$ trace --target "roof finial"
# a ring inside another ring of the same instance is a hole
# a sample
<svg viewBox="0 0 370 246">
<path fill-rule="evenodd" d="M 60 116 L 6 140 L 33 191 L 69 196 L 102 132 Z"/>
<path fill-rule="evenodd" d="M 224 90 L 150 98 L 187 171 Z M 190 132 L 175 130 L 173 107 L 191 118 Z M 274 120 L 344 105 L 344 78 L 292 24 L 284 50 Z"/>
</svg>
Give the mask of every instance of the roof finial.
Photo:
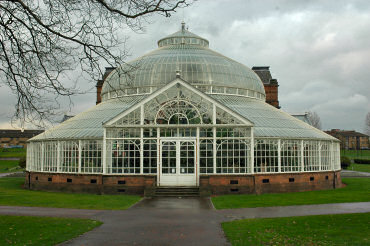
<svg viewBox="0 0 370 246">
<path fill-rule="evenodd" d="M 183 20 L 181 23 L 181 30 L 184 31 L 185 31 L 185 22 Z"/>
</svg>

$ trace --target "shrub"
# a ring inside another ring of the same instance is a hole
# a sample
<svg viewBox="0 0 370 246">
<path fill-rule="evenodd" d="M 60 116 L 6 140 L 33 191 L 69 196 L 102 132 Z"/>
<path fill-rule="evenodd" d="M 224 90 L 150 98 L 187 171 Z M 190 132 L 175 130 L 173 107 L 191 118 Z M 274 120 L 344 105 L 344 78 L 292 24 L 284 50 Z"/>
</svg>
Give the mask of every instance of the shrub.
<svg viewBox="0 0 370 246">
<path fill-rule="evenodd" d="M 354 163 L 361 164 L 370 164 L 370 159 L 354 159 Z"/>
<path fill-rule="evenodd" d="M 342 169 L 346 169 L 350 166 L 351 162 L 351 160 L 346 156 L 341 156 L 341 167 Z"/>
<path fill-rule="evenodd" d="M 21 157 L 19 161 L 19 166 L 22 168 L 26 168 L 26 157 Z"/>
</svg>

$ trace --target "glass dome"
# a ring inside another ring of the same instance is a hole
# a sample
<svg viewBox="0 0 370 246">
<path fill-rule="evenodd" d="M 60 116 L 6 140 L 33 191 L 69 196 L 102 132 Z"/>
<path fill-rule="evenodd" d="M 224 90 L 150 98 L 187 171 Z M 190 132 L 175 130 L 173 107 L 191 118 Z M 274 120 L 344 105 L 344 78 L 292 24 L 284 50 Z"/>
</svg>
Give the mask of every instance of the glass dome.
<svg viewBox="0 0 370 246">
<path fill-rule="evenodd" d="M 181 30 L 158 41 L 159 48 L 144 56 L 120 67 L 111 72 L 104 82 L 102 102 L 29 140 L 27 150 L 26 187 L 33 189 L 65 190 L 102 193 L 147 195 L 158 187 L 197 187 L 208 194 L 240 193 L 253 194 L 268 192 L 286 192 L 337 188 L 341 186 L 340 173 L 340 141 L 265 102 L 265 93 L 263 85 L 257 74 L 245 66 L 209 49 L 207 40 L 187 31 L 183 23 Z"/>
<path fill-rule="evenodd" d="M 159 87 L 172 81 L 176 78 L 176 74 L 180 74 L 181 78 L 207 94 L 225 94 L 240 95 L 265 100 L 265 94 L 264 87 L 260 79 L 251 69 L 244 65 L 222 55 L 208 48 L 209 42 L 205 39 L 186 30 L 183 22 L 181 30 L 158 41 L 159 48 L 147 54 L 117 68 L 108 76 L 104 83 L 102 91 L 102 97 L 103 101 L 109 99 L 127 95 L 150 93 Z"/>
</svg>

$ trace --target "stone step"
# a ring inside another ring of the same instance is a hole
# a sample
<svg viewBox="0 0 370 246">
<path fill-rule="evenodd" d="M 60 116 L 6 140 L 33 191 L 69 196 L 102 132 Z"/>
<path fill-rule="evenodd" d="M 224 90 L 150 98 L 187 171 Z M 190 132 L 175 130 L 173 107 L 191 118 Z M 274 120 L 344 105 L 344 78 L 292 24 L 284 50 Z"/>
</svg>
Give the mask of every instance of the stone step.
<svg viewBox="0 0 370 246">
<path fill-rule="evenodd" d="M 178 192 L 182 193 L 181 192 L 185 193 L 192 192 L 199 192 L 199 190 L 178 190 L 170 189 L 168 190 L 162 189 L 160 190 L 154 190 L 157 192 Z"/>
<path fill-rule="evenodd" d="M 156 196 L 176 197 L 196 197 L 200 196 L 198 187 L 157 187 L 154 194 Z"/>
<path fill-rule="evenodd" d="M 199 192 L 199 190 L 179 190 L 171 189 L 165 190 L 167 189 L 159 189 L 161 190 L 156 190 L 156 192 Z"/>
<path fill-rule="evenodd" d="M 175 195 L 199 195 L 199 192 L 155 192 L 156 195 L 172 195 L 170 194 Z"/>
<path fill-rule="evenodd" d="M 198 197 L 201 195 L 197 194 L 155 194 L 154 197 Z"/>
<path fill-rule="evenodd" d="M 198 189 L 176 189 L 171 188 L 167 189 L 156 189 L 156 191 L 179 191 L 186 192 L 193 191 L 197 192 L 200 190 Z"/>
<path fill-rule="evenodd" d="M 193 186 L 157 186 L 156 189 L 199 189 L 199 187 Z"/>
</svg>

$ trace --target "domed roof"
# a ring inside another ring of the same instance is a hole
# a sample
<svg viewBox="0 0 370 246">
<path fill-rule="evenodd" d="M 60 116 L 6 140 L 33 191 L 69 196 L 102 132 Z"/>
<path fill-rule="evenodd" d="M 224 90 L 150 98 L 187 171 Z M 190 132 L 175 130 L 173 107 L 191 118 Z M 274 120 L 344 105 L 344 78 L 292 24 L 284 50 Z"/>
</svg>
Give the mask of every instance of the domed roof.
<svg viewBox="0 0 370 246">
<path fill-rule="evenodd" d="M 244 65 L 222 55 L 208 48 L 209 42 L 205 39 L 186 30 L 183 22 L 181 30 L 158 41 L 159 48 L 147 54 L 132 61 L 122 65 L 113 71 L 105 80 L 102 90 L 102 95 L 103 101 L 111 97 L 106 97 L 113 93 L 117 96 L 128 94 L 128 90 L 134 90 L 140 95 L 140 91 L 152 91 L 151 87 L 155 89 L 172 81 L 176 78 L 176 73 L 180 73 L 180 77 L 184 80 L 207 93 L 212 91 L 224 92 L 234 90 L 243 95 L 251 95 L 256 98 L 265 99 L 265 94 L 264 87 L 259 77 L 251 69 Z"/>
<path fill-rule="evenodd" d="M 175 44 L 179 44 L 198 45 L 204 47 L 209 47 L 209 41 L 185 29 L 185 24 L 186 23 L 182 22 L 182 27 L 180 31 L 174 33 L 163 38 L 158 41 L 158 47 L 161 47 Z"/>
</svg>

